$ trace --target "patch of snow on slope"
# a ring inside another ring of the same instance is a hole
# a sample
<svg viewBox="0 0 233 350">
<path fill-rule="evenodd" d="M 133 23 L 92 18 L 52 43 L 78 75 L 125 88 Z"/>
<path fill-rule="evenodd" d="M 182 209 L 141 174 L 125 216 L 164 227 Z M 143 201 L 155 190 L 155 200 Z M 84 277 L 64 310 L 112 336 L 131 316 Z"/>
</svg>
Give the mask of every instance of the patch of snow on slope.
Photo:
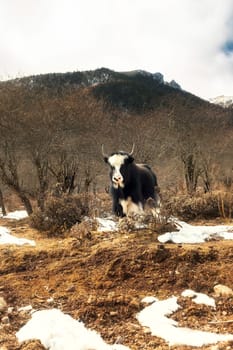
<svg viewBox="0 0 233 350">
<path fill-rule="evenodd" d="M 166 299 L 168 300 L 157 301 L 143 309 L 137 316 L 138 321 L 140 322 L 142 326 L 149 327 L 151 331 L 152 335 L 162 338 L 169 343 L 170 346 L 177 345 L 183 345 L 200 347 L 209 344 L 214 344 L 221 341 L 229 341 L 233 340 L 233 334 L 220 334 L 198 330 L 194 330 L 189 328 L 183 327 L 179 327 L 177 322 L 169 318 L 170 315 L 180 308 L 180 306 L 177 302 L 177 298 L 173 296 L 173 297 Z"/>
<path fill-rule="evenodd" d="M 31 339 L 39 339 L 46 348 L 50 350 L 89 350 L 87 349 L 96 350 L 131 350 L 127 347 L 119 344 L 108 345 L 96 331 L 87 329 L 82 322 L 76 320 L 67 314 L 62 313 L 62 311 L 58 309 L 52 309 L 50 310 L 44 310 L 33 313 L 31 320 L 16 333 L 19 342 Z"/>
<path fill-rule="evenodd" d="M 214 98 L 211 98 L 209 99 L 210 103 L 216 104 L 224 107 L 229 107 L 233 105 L 233 96 L 229 96 L 221 95 L 222 96 L 218 96 Z"/>
<path fill-rule="evenodd" d="M 98 231 L 103 232 L 116 231 L 118 230 L 117 225 L 117 223 L 110 218 L 98 218 L 100 217 L 96 218 L 98 225 Z"/>
<path fill-rule="evenodd" d="M 35 242 L 34 240 L 30 240 L 23 238 L 19 238 L 11 235 L 9 230 L 7 228 L 0 226 L 0 244 L 11 244 L 20 245 L 20 246 L 25 244 L 29 244 L 30 245 L 35 246 Z"/>
<path fill-rule="evenodd" d="M 28 215 L 26 211 L 24 210 L 16 210 L 16 211 L 8 213 L 6 216 L 3 217 L 5 218 L 18 220 L 28 217 Z"/>
<path fill-rule="evenodd" d="M 197 304 L 203 304 L 215 308 L 216 306 L 214 298 L 212 298 L 208 296 L 205 294 L 196 292 L 192 290 L 188 289 L 184 291 L 183 291 L 181 295 L 184 297 L 187 297 L 192 298 L 193 302 L 194 302 Z"/>
<path fill-rule="evenodd" d="M 168 232 L 159 236 L 158 239 L 161 243 L 171 242 L 176 243 L 187 243 L 191 244 L 198 243 L 204 243 L 204 242 L 212 239 L 221 238 L 229 240 L 233 239 L 233 226 L 222 225 L 214 226 L 196 226 L 188 224 L 182 221 L 177 220 L 173 222 L 177 225 L 176 226 L 179 231 Z"/>
</svg>

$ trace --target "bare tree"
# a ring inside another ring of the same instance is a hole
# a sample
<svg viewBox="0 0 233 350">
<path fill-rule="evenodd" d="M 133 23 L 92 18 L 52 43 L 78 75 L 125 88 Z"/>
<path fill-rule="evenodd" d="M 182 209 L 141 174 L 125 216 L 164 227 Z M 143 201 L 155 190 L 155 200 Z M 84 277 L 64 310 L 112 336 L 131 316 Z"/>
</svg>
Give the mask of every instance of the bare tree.
<svg viewBox="0 0 233 350">
<path fill-rule="evenodd" d="M 58 156 L 56 157 L 52 157 L 52 160 L 50 161 L 49 168 L 50 173 L 51 173 L 56 180 L 56 187 L 58 188 L 59 185 L 59 191 L 62 193 L 72 194 L 74 191 L 77 185 L 75 181 L 78 173 L 79 166 L 79 162 L 75 156 L 73 155 L 71 150 L 69 151 L 65 150 L 61 150 Z"/>
<path fill-rule="evenodd" d="M 201 174 L 201 170 L 199 162 L 198 152 L 196 152 L 195 147 L 194 145 L 192 151 L 185 150 L 180 154 L 182 162 L 183 162 L 184 172 L 186 187 L 188 193 L 191 194 L 195 193 L 198 184 L 198 180 Z"/>
<path fill-rule="evenodd" d="M 6 210 L 4 202 L 3 194 L 1 188 L 0 190 L 0 206 L 2 211 L 2 215 L 5 216 L 6 214 Z"/>
<path fill-rule="evenodd" d="M 2 156 L 1 155 L 0 162 L 0 175 L 3 183 L 5 184 L 12 190 L 16 193 L 22 202 L 29 216 L 33 211 L 31 203 L 28 194 L 23 187 L 21 180 L 20 182 L 20 177 L 18 169 L 18 162 L 15 150 L 12 144 L 5 143 L 5 151 L 6 157 Z"/>
</svg>

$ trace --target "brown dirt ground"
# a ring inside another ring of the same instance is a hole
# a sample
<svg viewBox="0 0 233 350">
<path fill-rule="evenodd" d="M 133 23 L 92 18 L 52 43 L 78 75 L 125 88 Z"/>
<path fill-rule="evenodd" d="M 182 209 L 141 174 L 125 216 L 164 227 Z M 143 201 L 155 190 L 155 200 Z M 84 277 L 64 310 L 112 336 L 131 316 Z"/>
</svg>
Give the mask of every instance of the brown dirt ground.
<svg viewBox="0 0 233 350">
<path fill-rule="evenodd" d="M 0 225 L 9 227 L 14 235 L 36 240 L 36 247 L 4 245 L 0 246 L 0 295 L 4 298 L 11 309 L 0 312 L 0 319 L 9 318 L 9 322 L 0 324 L 0 350 L 41 350 L 45 348 L 36 340 L 18 344 L 15 334 L 30 318 L 30 312 L 17 311 L 19 307 L 30 305 L 37 310 L 55 307 L 84 322 L 86 326 L 99 332 L 108 343 L 120 342 L 133 350 L 162 349 L 185 350 L 194 349 L 193 347 L 177 346 L 169 347 L 162 339 L 152 336 L 148 330 L 140 326 L 135 316 L 144 306 L 140 300 L 144 297 L 150 295 L 163 299 L 174 295 L 179 296 L 182 291 L 187 288 L 213 296 L 213 285 L 224 284 L 233 289 L 232 263 L 233 259 L 233 241 L 218 241 L 197 245 L 158 244 L 156 232 L 145 231 L 117 233 L 103 233 L 93 232 L 86 237 L 47 238 L 41 233 L 30 228 L 26 220 L 16 221 L 0 219 Z M 204 305 L 197 305 L 188 299 L 180 298 L 181 308 L 172 316 L 181 325 L 220 333 L 233 333 L 233 297 L 216 297 L 216 311 Z M 214 350 L 233 349 L 233 343 L 227 343 L 216 346 L 203 346 L 203 350 Z M 53 301 L 47 300 L 53 297 Z"/>
</svg>

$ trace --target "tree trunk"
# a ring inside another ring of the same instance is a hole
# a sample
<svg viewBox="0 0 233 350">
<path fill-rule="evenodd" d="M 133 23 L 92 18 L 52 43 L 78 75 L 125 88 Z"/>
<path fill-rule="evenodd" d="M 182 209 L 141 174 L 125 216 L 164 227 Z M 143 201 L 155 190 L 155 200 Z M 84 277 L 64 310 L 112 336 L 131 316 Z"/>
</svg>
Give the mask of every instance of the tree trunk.
<svg viewBox="0 0 233 350">
<path fill-rule="evenodd" d="M 20 192 L 19 194 L 18 192 L 19 197 L 23 204 L 26 210 L 28 215 L 31 215 L 33 212 L 32 206 L 29 199 L 28 198 L 24 193 Z"/>
<path fill-rule="evenodd" d="M 187 191 L 191 196 L 196 191 L 198 180 L 200 173 L 195 161 L 195 157 L 191 154 L 184 158 L 183 159 L 184 168 L 185 178 Z"/>
<path fill-rule="evenodd" d="M 38 207 L 41 211 L 44 211 L 45 207 L 45 194 L 44 192 L 40 192 L 37 197 L 37 201 Z"/>
<path fill-rule="evenodd" d="M 6 211 L 4 203 L 3 195 L 1 189 L 0 190 L 0 206 L 2 209 L 2 215 L 5 216 L 6 216 Z"/>
</svg>

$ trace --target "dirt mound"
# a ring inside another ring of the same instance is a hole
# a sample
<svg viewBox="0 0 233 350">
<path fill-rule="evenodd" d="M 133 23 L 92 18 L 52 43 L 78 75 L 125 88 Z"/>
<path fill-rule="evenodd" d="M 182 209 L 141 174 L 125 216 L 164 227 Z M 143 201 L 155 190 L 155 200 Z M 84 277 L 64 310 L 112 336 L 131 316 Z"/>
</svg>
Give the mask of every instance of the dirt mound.
<svg viewBox="0 0 233 350">
<path fill-rule="evenodd" d="M 84 322 L 86 326 L 99 332 L 108 343 L 118 342 L 129 346 L 132 350 L 149 349 L 170 349 L 162 339 L 151 336 L 150 332 L 138 323 L 135 315 L 146 306 L 141 301 L 144 296 L 155 296 L 161 299 L 175 295 L 179 297 L 184 288 L 213 295 L 215 284 L 223 284 L 232 288 L 233 284 L 232 264 L 233 254 L 233 241 L 210 242 L 200 245 L 190 245 L 160 244 L 157 239 L 157 234 L 144 231 L 119 233 L 106 233 L 92 232 L 88 238 L 78 239 L 67 235 L 65 239 L 43 237 L 35 230 L 30 229 L 25 221 L 12 224 L 5 220 L 4 225 L 10 227 L 15 235 L 36 240 L 36 247 L 25 246 L 21 247 L 4 245 L 0 247 L 1 258 L 0 263 L 0 295 L 6 300 L 8 308 L 0 312 L 0 318 L 5 321 L 0 327 L 0 349 L 19 350 L 38 350 L 43 348 L 39 341 L 35 341 L 18 344 L 15 334 L 30 318 L 30 313 L 20 307 L 31 305 L 34 310 L 57 308 Z M 172 316 L 182 326 L 223 333 L 233 333 L 233 298 L 218 296 L 216 300 L 216 311 L 204 305 L 198 305 L 186 298 L 179 298 L 179 302 L 182 307 Z M 230 344 L 220 344 L 217 349 L 232 349 Z M 179 350 L 192 349 L 192 347 L 178 346 L 172 348 Z M 211 346 L 206 346 L 201 349 L 211 349 Z"/>
</svg>

